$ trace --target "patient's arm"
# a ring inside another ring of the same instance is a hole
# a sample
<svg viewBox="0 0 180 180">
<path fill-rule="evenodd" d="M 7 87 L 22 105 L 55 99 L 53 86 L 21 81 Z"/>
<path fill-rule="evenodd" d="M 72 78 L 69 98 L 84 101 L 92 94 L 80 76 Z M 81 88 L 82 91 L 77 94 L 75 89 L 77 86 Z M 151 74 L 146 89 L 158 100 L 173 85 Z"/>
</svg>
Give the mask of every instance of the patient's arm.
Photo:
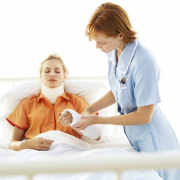
<svg viewBox="0 0 180 180">
<path fill-rule="evenodd" d="M 101 98 L 85 109 L 81 114 L 84 115 L 88 115 L 98 111 L 107 107 L 115 103 L 116 102 L 113 94 L 111 90 L 107 93 Z"/>
<path fill-rule="evenodd" d="M 81 121 L 82 121 L 81 116 L 80 114 L 79 114 L 75 111 L 71 109 L 65 109 L 61 114 L 59 118 L 58 119 L 59 122 L 63 125 L 62 121 L 65 123 L 63 124 L 67 124 L 67 121 L 69 125 L 70 120 L 68 119 L 71 119 L 71 123 L 70 125 L 71 127 Z M 87 128 L 87 129 L 80 131 L 83 135 L 89 137 L 91 139 L 96 139 L 100 138 L 101 134 L 102 134 L 102 130 L 100 125 L 94 125 L 92 126 Z M 69 115 L 66 114 L 69 113 Z M 95 116 L 97 116 L 96 114 Z"/>
<path fill-rule="evenodd" d="M 26 131 L 17 127 L 15 127 L 13 133 L 12 139 L 9 146 L 10 149 L 18 151 L 24 149 L 28 149 L 45 150 L 43 151 L 48 150 L 52 143 L 54 141 L 52 140 L 45 139 L 41 138 L 35 138 L 24 140 L 22 140 L 24 136 L 25 132 Z"/>
</svg>

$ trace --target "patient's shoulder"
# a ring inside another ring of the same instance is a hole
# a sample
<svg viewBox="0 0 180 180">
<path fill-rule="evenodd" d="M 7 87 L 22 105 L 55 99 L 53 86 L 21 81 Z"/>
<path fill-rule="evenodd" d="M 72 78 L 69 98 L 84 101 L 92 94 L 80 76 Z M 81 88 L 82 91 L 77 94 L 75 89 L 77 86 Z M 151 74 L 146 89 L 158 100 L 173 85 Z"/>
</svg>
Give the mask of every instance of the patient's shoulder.
<svg viewBox="0 0 180 180">
<path fill-rule="evenodd" d="M 75 94 L 70 93 L 66 93 L 66 96 L 70 99 L 76 100 L 79 101 L 84 101 L 84 98 Z"/>
<path fill-rule="evenodd" d="M 86 100 L 82 97 L 74 94 L 68 93 L 67 92 L 67 97 L 68 97 L 70 102 L 74 107 L 74 108 L 80 115 L 82 113 L 84 109 L 88 107 L 89 105 Z"/>
<path fill-rule="evenodd" d="M 67 96 L 71 103 L 74 104 L 79 105 L 80 104 L 84 104 L 88 105 L 87 101 L 81 96 L 74 94 L 70 93 L 66 93 Z"/>
<path fill-rule="evenodd" d="M 30 102 L 30 104 L 34 102 L 37 102 L 37 96 L 40 94 L 36 95 L 35 95 L 22 99 L 20 103 L 23 104 L 29 104 Z"/>
</svg>

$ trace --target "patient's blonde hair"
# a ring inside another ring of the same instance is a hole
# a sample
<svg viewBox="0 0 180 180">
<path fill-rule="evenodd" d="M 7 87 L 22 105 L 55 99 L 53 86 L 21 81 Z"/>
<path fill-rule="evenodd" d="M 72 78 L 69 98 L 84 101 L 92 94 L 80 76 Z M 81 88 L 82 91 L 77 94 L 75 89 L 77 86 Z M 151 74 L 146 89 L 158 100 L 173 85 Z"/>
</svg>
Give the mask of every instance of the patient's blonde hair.
<svg viewBox="0 0 180 180">
<path fill-rule="evenodd" d="M 39 73 L 40 72 L 41 75 L 43 67 L 44 62 L 46 62 L 48 60 L 55 60 L 53 59 L 59 60 L 62 65 L 63 70 L 64 72 L 65 78 L 67 78 L 69 73 L 67 68 L 61 57 L 56 54 L 53 54 L 49 55 L 44 61 L 41 62 Z"/>
</svg>

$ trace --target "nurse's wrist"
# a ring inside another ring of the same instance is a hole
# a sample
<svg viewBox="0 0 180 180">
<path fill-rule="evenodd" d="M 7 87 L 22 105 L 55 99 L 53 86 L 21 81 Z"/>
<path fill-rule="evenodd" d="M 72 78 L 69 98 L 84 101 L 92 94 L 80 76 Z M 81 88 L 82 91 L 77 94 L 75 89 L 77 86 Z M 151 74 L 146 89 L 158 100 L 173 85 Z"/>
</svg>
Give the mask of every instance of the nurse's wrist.
<svg viewBox="0 0 180 180">
<path fill-rule="evenodd" d="M 90 108 L 86 108 L 81 114 L 82 115 L 90 115 L 91 113 L 89 109 Z"/>
<path fill-rule="evenodd" d="M 110 124 L 108 122 L 109 118 L 107 117 L 99 116 L 98 115 L 96 119 L 94 123 L 93 121 L 93 124 Z"/>
<path fill-rule="evenodd" d="M 86 107 L 86 110 L 85 110 L 87 114 L 85 115 L 89 115 L 94 113 L 93 109 L 92 109 L 90 105 L 87 109 Z"/>
</svg>

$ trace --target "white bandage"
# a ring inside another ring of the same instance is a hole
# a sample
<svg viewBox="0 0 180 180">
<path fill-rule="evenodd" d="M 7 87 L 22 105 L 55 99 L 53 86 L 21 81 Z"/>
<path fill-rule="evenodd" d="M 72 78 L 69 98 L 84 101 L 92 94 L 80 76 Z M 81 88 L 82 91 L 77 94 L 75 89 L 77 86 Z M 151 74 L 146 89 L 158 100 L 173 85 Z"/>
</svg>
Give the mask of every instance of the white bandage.
<svg viewBox="0 0 180 180">
<path fill-rule="evenodd" d="M 100 125 L 98 124 L 95 125 L 91 125 L 86 128 L 87 129 L 81 130 L 80 131 L 83 135 L 88 137 L 92 139 L 96 139 L 100 137 L 102 133 L 102 129 Z M 71 127 L 81 121 L 83 120 L 79 117 L 82 116 L 75 111 L 71 109 L 66 109 L 61 113 L 65 113 L 67 112 L 71 113 L 71 114 L 73 118 L 73 120 L 71 124 L 70 125 Z"/>
</svg>

